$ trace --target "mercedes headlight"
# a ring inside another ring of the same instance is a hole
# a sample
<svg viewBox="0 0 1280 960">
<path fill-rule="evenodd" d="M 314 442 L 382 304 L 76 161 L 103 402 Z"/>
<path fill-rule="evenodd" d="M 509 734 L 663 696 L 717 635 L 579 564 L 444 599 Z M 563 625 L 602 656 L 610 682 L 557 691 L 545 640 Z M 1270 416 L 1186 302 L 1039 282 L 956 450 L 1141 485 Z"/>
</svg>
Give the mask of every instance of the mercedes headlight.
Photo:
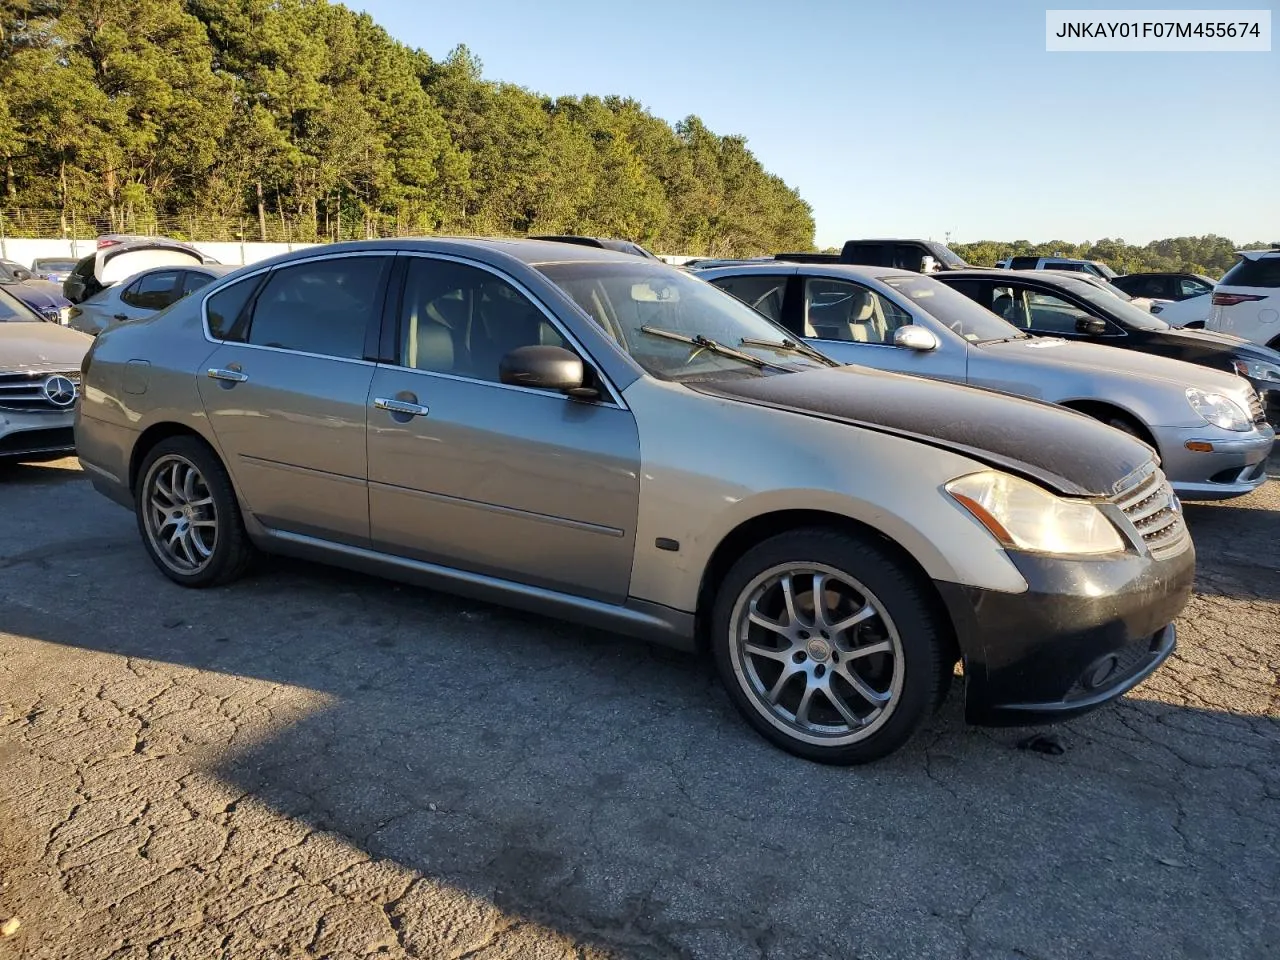
<svg viewBox="0 0 1280 960">
<path fill-rule="evenodd" d="M 1271 380 L 1280 382 L 1280 365 L 1275 364 L 1264 361 L 1241 359 L 1232 359 L 1232 366 L 1235 373 L 1242 377 L 1258 380 Z"/>
<path fill-rule="evenodd" d="M 1186 397 L 1192 409 L 1208 423 L 1231 431 L 1244 432 L 1252 430 L 1252 419 L 1243 407 L 1228 397 L 1194 388 L 1187 388 Z"/>
<path fill-rule="evenodd" d="M 948 483 L 945 488 L 949 494 L 991 532 L 993 536 L 1007 548 L 1051 554 L 1093 555 L 1120 552 L 1125 549 L 1125 542 L 1109 519 L 1095 503 L 1061 498 L 1030 482 L 1005 473 L 988 471 L 965 476 Z"/>
</svg>

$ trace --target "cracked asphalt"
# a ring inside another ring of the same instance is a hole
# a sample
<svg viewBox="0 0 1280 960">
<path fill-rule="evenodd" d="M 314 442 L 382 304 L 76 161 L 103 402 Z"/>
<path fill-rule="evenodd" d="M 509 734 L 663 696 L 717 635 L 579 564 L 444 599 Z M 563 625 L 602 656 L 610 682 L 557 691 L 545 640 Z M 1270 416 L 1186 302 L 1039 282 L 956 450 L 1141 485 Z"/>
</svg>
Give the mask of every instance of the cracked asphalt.
<svg viewBox="0 0 1280 960">
<path fill-rule="evenodd" d="M 1280 482 L 1227 505 L 1187 507 L 1200 558 L 1196 595 L 1181 622 L 1177 657 L 1121 702 L 1054 729 L 1067 750 L 1058 756 L 1018 748 L 1031 731 L 964 728 L 956 691 L 920 737 L 888 761 L 854 770 L 819 767 L 781 754 L 747 730 L 700 661 L 598 632 L 293 561 L 268 561 L 253 578 L 219 591 L 187 592 L 163 579 L 143 554 L 130 514 L 94 494 L 74 462 L 0 469 L 0 914 L 22 924 L 0 943 L 0 957 L 81 958 L 714 958 L 1259 958 L 1276 955 L 1280 934 Z"/>
</svg>

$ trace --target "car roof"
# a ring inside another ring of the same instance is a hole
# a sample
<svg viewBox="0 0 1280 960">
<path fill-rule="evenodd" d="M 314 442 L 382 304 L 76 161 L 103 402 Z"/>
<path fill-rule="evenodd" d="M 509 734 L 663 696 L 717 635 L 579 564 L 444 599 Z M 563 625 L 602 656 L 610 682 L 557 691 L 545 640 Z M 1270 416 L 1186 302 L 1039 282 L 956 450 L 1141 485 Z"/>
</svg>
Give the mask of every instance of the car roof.
<svg viewBox="0 0 1280 960">
<path fill-rule="evenodd" d="M 1013 270 L 998 268 L 968 268 L 964 269 L 947 271 L 932 276 L 939 279 L 945 278 L 1004 279 L 1015 277 L 1028 281 L 1039 281 L 1052 284 L 1069 284 L 1076 283 L 1094 286 L 1092 282 L 1073 271 L 1037 270 Z M 1106 278 L 1099 278 L 1106 282 Z"/>
<path fill-rule="evenodd" d="M 917 272 L 896 268 L 868 265 L 860 265 L 829 262 L 807 262 L 774 260 L 761 262 L 749 262 L 710 267 L 696 271 L 696 275 L 709 274 L 778 274 L 780 270 L 789 275 L 796 274 L 834 277 L 849 276 L 864 280 L 880 280 L 899 277 L 920 277 L 924 275 Z"/>
<path fill-rule="evenodd" d="M 1251 250 L 1235 251 L 1238 257 L 1249 259 L 1254 261 L 1268 257 L 1280 257 L 1280 248 L 1271 248 L 1269 249 Z"/>
<path fill-rule="evenodd" d="M 412 251 L 470 256 L 485 260 L 515 259 L 529 266 L 568 262 L 613 262 L 634 265 L 647 262 L 661 267 L 661 261 L 647 261 L 632 254 L 581 244 L 519 238 L 472 237 L 461 236 L 413 237 L 352 241 L 306 247 L 262 262 L 267 263 L 283 263 L 315 256 L 319 254 L 368 251 Z"/>
</svg>

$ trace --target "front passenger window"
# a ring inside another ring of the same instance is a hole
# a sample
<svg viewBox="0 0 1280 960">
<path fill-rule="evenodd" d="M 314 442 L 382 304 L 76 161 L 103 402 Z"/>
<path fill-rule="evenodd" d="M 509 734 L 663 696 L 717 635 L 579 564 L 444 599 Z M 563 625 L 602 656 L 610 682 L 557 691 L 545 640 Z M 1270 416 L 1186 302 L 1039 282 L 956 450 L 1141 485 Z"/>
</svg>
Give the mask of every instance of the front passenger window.
<svg viewBox="0 0 1280 960">
<path fill-rule="evenodd" d="M 398 359 L 401 366 L 500 383 L 499 362 L 508 353 L 521 346 L 548 345 L 569 348 L 566 341 L 537 306 L 507 281 L 485 270 L 452 261 L 412 257 L 406 275 L 399 335 Z"/>
<path fill-rule="evenodd" d="M 805 280 L 805 336 L 819 339 L 892 345 L 894 332 L 899 328 L 913 323 L 910 314 L 873 290 L 851 282 L 824 278 L 810 277 Z"/>
<path fill-rule="evenodd" d="M 278 268 L 269 275 L 253 308 L 247 339 L 250 344 L 286 349 L 338 358 L 359 359 L 364 357 L 366 334 L 371 323 L 377 319 L 391 258 L 383 256 L 349 256 L 314 261 Z M 211 325 L 213 308 L 210 303 Z"/>
<path fill-rule="evenodd" d="M 1039 333 L 1077 333 L 1077 321 L 1092 318 L 1089 313 L 1054 295 L 1026 290 L 1026 310 L 1030 318 L 1029 328 Z"/>
</svg>

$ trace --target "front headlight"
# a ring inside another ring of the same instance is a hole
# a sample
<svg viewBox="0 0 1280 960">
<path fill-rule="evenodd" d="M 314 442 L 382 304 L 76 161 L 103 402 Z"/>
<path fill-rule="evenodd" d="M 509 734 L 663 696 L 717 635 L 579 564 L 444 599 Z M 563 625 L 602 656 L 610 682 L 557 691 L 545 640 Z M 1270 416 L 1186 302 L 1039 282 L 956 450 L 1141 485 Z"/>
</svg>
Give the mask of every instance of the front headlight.
<svg viewBox="0 0 1280 960">
<path fill-rule="evenodd" d="M 1232 366 L 1235 373 L 1242 377 L 1259 380 L 1272 380 L 1280 382 L 1280 365 L 1273 364 L 1263 361 L 1240 359 L 1232 359 Z"/>
<path fill-rule="evenodd" d="M 1186 397 L 1192 409 L 1208 423 L 1231 431 L 1244 432 L 1252 429 L 1251 417 L 1238 403 L 1223 395 L 1200 390 L 1196 388 L 1187 388 Z"/>
<path fill-rule="evenodd" d="M 1008 474 L 990 471 L 958 478 L 945 486 L 946 491 L 991 532 L 1005 547 L 1041 553 L 1087 555 L 1103 554 L 1124 551 L 1125 543 L 1116 528 L 1101 510 L 1091 502 L 1061 498 L 1032 483 Z"/>
</svg>

